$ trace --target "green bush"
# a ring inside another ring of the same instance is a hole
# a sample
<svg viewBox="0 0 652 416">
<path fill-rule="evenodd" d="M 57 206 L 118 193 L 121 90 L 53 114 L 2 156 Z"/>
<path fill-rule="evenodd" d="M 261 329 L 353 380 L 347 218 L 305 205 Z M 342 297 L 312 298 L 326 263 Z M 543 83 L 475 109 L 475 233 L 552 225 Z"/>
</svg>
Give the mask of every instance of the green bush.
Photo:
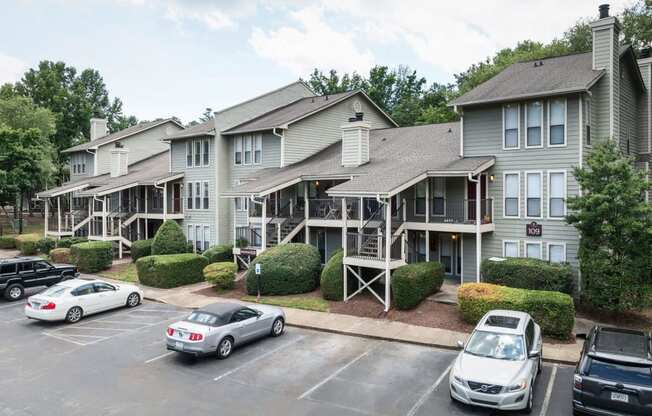
<svg viewBox="0 0 652 416">
<path fill-rule="evenodd" d="M 210 264 L 203 269 L 203 273 L 205 280 L 215 285 L 215 288 L 225 290 L 232 289 L 235 285 L 235 275 L 237 271 L 237 265 L 232 261 L 230 262 L 219 262 Z"/>
<path fill-rule="evenodd" d="M 213 263 L 226 262 L 233 261 L 232 245 L 226 244 L 222 244 L 211 247 L 207 250 L 202 253 L 209 261 L 209 263 Z"/>
<path fill-rule="evenodd" d="M 16 243 L 16 248 L 19 249 L 22 255 L 35 255 L 38 251 L 39 241 L 41 238 L 39 234 L 23 234 L 15 237 Z"/>
<path fill-rule="evenodd" d="M 486 258 L 481 264 L 481 271 L 485 282 L 495 284 L 524 289 L 556 291 L 571 294 L 573 289 L 573 274 L 570 265 L 566 263 L 552 263 L 542 260 L 531 258 L 509 258 L 502 261 L 493 261 Z"/>
<path fill-rule="evenodd" d="M 558 292 L 520 289 L 484 283 L 463 284 L 458 291 L 458 303 L 463 318 L 467 323 L 476 324 L 486 312 L 495 309 L 517 310 L 529 313 L 541 327 L 543 334 L 552 337 L 566 339 L 570 338 L 573 329 L 575 310 L 573 301 L 570 295 Z"/>
<path fill-rule="evenodd" d="M 398 309 L 411 309 L 417 306 L 426 298 L 440 289 L 443 283 L 444 277 L 444 268 L 441 263 L 433 261 L 409 264 L 398 268 L 392 273 L 391 280 L 391 286 L 394 305 Z"/>
<path fill-rule="evenodd" d="M 154 255 L 140 258 L 136 262 L 138 280 L 142 283 L 149 286 L 161 288 L 171 288 L 204 281 L 203 270 L 208 264 L 208 260 L 202 255 L 191 253 L 179 253 L 181 254 L 159 255 Z"/>
<path fill-rule="evenodd" d="M 146 240 L 138 240 L 133 242 L 131 248 L 131 254 L 132 262 L 136 262 L 139 258 L 149 256 L 152 254 L 151 251 L 153 239 Z"/>
<path fill-rule="evenodd" d="M 14 235 L 2 235 L 4 236 L 0 236 L 0 249 L 12 249 L 16 248 L 16 236 Z"/>
<path fill-rule="evenodd" d="M 188 253 L 188 243 L 181 227 L 175 220 L 166 220 L 159 228 L 153 240 L 151 251 L 152 255 L 178 254 L 180 253 Z"/>
<path fill-rule="evenodd" d="M 253 295 L 257 294 L 257 278 L 255 274 L 255 264 L 261 264 L 260 289 L 261 295 L 279 295 L 305 293 L 315 290 L 319 284 L 320 264 L 320 257 L 318 249 L 312 245 L 300 243 L 289 243 L 270 248 L 259 255 L 252 262 L 246 274 L 246 289 L 248 294 Z"/>
<path fill-rule="evenodd" d="M 70 264 L 72 263 L 71 252 L 71 248 L 56 248 L 51 250 L 49 256 L 53 263 L 63 263 Z"/>
<path fill-rule="evenodd" d="M 47 238 L 47 237 L 39 240 L 38 245 L 38 249 L 42 254 L 49 255 L 50 251 L 55 248 L 56 244 L 56 240 L 52 238 Z"/>
<path fill-rule="evenodd" d="M 325 300 L 342 301 L 343 299 L 343 256 L 344 252 L 340 249 L 335 251 L 325 265 L 321 273 L 320 281 L 320 285 L 322 296 Z"/>
<path fill-rule="evenodd" d="M 56 244 L 57 248 L 70 248 L 72 245 L 80 243 L 87 242 L 87 238 L 83 237 L 65 237 L 67 238 L 62 238 L 58 240 Z"/>
<path fill-rule="evenodd" d="M 73 263 L 77 265 L 80 272 L 87 273 L 94 273 L 111 267 L 113 258 L 113 244 L 109 241 L 90 241 L 88 242 L 78 243 L 71 246 L 71 256 Z"/>
</svg>

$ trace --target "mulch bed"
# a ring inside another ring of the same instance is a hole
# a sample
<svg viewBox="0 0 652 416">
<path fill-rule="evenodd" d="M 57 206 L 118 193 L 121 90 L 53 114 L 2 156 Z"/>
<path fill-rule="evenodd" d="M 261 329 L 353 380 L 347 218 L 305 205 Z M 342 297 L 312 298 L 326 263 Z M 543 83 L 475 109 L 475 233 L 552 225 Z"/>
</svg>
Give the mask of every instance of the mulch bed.
<svg viewBox="0 0 652 416">
<path fill-rule="evenodd" d="M 652 330 L 652 309 L 648 309 L 636 312 L 617 313 L 608 313 L 579 306 L 576 315 L 578 317 L 592 320 L 603 324 L 615 326 L 623 328 L 641 330 L 641 329 Z"/>
</svg>

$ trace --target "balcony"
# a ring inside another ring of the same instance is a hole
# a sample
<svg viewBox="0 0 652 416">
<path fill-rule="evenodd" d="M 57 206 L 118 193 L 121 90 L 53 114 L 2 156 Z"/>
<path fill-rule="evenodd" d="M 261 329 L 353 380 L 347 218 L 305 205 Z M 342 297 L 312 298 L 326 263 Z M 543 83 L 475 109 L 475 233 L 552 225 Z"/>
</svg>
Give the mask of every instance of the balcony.
<svg viewBox="0 0 652 416">
<path fill-rule="evenodd" d="M 472 199 L 460 199 L 432 198 L 429 205 L 428 222 L 432 223 L 455 224 L 475 224 L 476 220 L 476 200 Z M 416 198 L 412 201 L 413 211 L 409 215 L 409 221 L 414 222 L 421 222 L 425 221 L 426 205 L 426 198 Z M 491 224 L 493 221 L 493 199 L 482 199 L 480 202 L 480 212 L 481 224 Z"/>
</svg>

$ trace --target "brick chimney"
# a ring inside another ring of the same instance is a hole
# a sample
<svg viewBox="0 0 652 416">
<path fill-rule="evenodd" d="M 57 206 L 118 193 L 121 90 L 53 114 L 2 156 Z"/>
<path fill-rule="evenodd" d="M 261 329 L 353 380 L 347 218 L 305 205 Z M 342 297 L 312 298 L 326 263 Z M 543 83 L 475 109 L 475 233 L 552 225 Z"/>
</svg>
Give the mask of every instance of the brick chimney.
<svg viewBox="0 0 652 416">
<path fill-rule="evenodd" d="M 102 137 L 106 136 L 108 133 L 108 122 L 106 119 L 94 118 L 90 118 L 90 141 L 93 141 Z"/>
<path fill-rule="evenodd" d="M 362 116 L 356 116 L 347 123 L 341 126 L 342 134 L 342 157 L 341 155 L 342 166 L 349 167 L 359 166 L 369 161 L 369 137 L 370 123 L 362 120 Z"/>
</svg>

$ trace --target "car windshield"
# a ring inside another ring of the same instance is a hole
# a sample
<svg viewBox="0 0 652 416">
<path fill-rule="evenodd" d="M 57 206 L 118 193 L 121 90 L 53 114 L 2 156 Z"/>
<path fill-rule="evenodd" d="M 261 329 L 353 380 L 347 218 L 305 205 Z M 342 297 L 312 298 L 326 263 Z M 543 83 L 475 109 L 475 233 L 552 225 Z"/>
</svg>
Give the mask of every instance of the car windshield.
<svg viewBox="0 0 652 416">
<path fill-rule="evenodd" d="M 490 358 L 506 360 L 523 360 L 525 356 L 523 339 L 520 335 L 507 334 L 503 334 L 484 331 L 475 331 L 468 343 L 465 352 L 472 355 Z"/>
<path fill-rule="evenodd" d="M 42 294 L 42 295 L 50 297 L 58 297 L 65 293 L 69 287 L 63 286 L 54 285 L 47 289 L 40 293 Z"/>
<path fill-rule="evenodd" d="M 197 311 L 190 314 L 186 319 L 186 321 L 196 323 L 208 325 L 215 326 L 223 325 L 223 319 L 219 316 L 209 313 Z"/>
</svg>

